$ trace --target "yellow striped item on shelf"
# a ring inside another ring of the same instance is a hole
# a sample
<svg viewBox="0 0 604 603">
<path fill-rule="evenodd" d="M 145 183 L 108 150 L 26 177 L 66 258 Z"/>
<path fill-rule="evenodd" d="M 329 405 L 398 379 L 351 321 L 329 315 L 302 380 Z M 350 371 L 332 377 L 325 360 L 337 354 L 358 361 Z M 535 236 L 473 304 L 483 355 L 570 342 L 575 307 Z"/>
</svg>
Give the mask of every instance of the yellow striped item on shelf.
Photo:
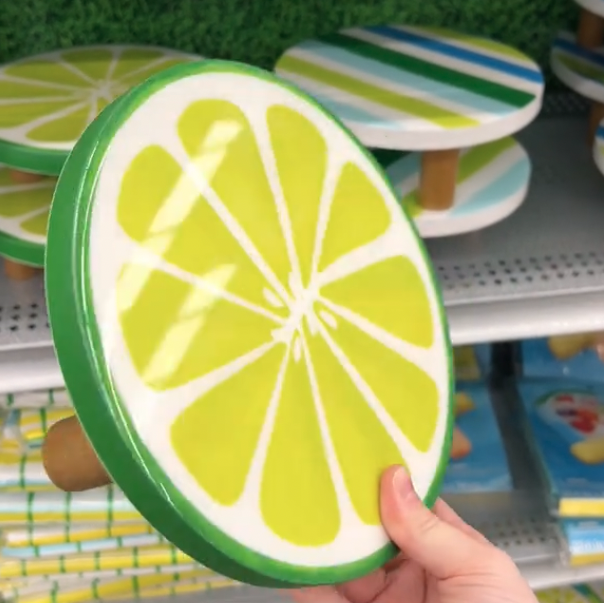
<svg viewBox="0 0 604 603">
<path fill-rule="evenodd" d="M 51 590 L 52 585 L 64 585 L 68 583 L 72 585 L 81 582 L 89 583 L 95 579 L 114 580 L 127 577 L 172 574 L 181 574 L 195 571 L 206 570 L 197 563 L 190 563 L 173 566 L 134 568 L 122 570 L 108 570 L 92 572 L 78 572 L 67 574 L 54 574 L 16 577 L 0 579 L 0 599 L 14 598 L 17 589 L 21 591 L 26 588 L 46 591 Z"/>
<path fill-rule="evenodd" d="M 19 409 L 10 411 L 4 423 L 1 443 L 2 449 L 13 449 L 25 451 L 40 447 L 49 428 L 55 423 L 74 414 L 73 408 L 41 408 L 39 409 Z"/>
<path fill-rule="evenodd" d="M 0 496 L 0 527 L 22 524 L 62 523 L 66 525 L 71 525 L 78 522 L 94 523 L 109 525 L 118 522 L 143 522 L 143 518 L 127 499 L 121 491 L 113 486 L 109 486 L 83 492 L 71 493 L 65 493 L 60 491 L 46 492 L 29 492 L 7 493 Z"/>
<path fill-rule="evenodd" d="M 103 599 L 114 596 L 127 595 L 131 598 L 137 597 L 140 592 L 150 588 L 166 585 L 172 586 L 176 583 L 204 583 L 212 580 L 225 581 L 225 578 L 205 569 L 198 569 L 185 572 L 173 572 L 162 574 L 158 573 L 139 576 L 85 579 L 78 578 L 74 579 L 38 581 L 20 588 L 16 588 L 8 595 L 2 594 L 4 600 L 25 601 L 35 601 L 53 603 L 76 603 Z"/>
<path fill-rule="evenodd" d="M 25 454 L 18 451 L 6 451 L 0 447 L 0 493 L 9 492 L 32 491 L 58 491 L 49 479 L 43 465 L 42 458 L 40 450 L 35 450 Z"/>
<path fill-rule="evenodd" d="M 64 574 L 92 571 L 114 570 L 149 567 L 172 566 L 193 562 L 190 557 L 172 545 L 162 545 L 154 547 L 135 547 L 128 549 L 101 551 L 94 553 L 85 553 L 47 558 L 20 559 L 4 558 L 0 559 L 0 578 L 15 578 L 25 576 Z"/>
<path fill-rule="evenodd" d="M 565 586 L 557 587 L 535 592 L 536 598 L 539 603 L 599 603 L 601 600 L 590 584 L 577 584 Z"/>
<path fill-rule="evenodd" d="M 78 543 L 90 541 L 142 535 L 155 533 L 154 529 L 146 522 L 139 523 L 113 523 L 105 525 L 91 524 L 61 525 L 45 525 L 29 524 L 25 526 L 8 527 L 2 531 L 2 540 L 4 549 L 11 548 L 38 547 L 67 543 Z"/>
<path fill-rule="evenodd" d="M 53 557 L 71 555 L 82 553 L 94 553 L 98 551 L 126 548 L 156 546 L 169 543 L 158 532 L 148 533 L 93 540 L 84 540 L 77 542 L 66 542 L 42 546 L 24 547 L 1 547 L 0 552 L 1 557 L 25 559 L 34 558 Z"/>
<path fill-rule="evenodd" d="M 29 392 L 22 392 L 11 394 L 4 394 L 0 395 L 0 409 L 25 409 L 56 408 L 72 408 L 72 404 L 71 399 L 66 389 L 52 389 L 48 390 L 41 390 Z"/>
<path fill-rule="evenodd" d="M 115 601 L 129 599 L 143 600 L 155 598 L 164 598 L 210 590 L 214 590 L 224 588 L 232 588 L 241 586 L 241 583 L 225 578 L 218 578 L 182 582 L 176 582 L 169 584 L 141 589 L 135 597 L 127 594 L 114 596 L 105 597 L 100 601 Z M 50 601 L 28 601 L 20 600 L 15 603 L 53 603 Z M 81 603 L 85 603 L 86 600 L 81 600 Z"/>
</svg>

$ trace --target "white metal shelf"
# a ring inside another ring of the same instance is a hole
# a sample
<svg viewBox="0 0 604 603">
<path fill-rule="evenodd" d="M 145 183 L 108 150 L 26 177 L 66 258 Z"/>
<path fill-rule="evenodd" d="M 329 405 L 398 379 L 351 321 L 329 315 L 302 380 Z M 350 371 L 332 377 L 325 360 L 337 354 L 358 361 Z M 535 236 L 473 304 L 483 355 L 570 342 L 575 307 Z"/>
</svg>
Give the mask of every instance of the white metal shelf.
<svg viewBox="0 0 604 603">
<path fill-rule="evenodd" d="M 548 96 L 543 116 L 518 136 L 531 155 L 534 166 L 532 182 L 527 200 L 517 212 L 499 224 L 470 234 L 428 241 L 428 247 L 441 282 L 453 343 L 460 344 L 501 341 L 520 338 L 604 329 L 604 177 L 595 168 L 586 139 L 585 103 L 573 95 Z M 52 356 L 51 336 L 47 325 L 42 278 L 22 283 L 12 282 L 0 275 L 0 393 L 7 391 L 8 384 L 17 389 L 29 389 L 32 382 L 42 387 L 56 386 L 61 379 L 58 367 Z M 14 353 L 33 348 L 44 348 L 41 371 L 33 362 L 18 363 L 29 356 Z M 15 360 L 11 365 L 1 362 L 7 353 Z M 12 375 L 10 380 L 3 379 L 9 370 Z"/>
<path fill-rule="evenodd" d="M 9 281 L 0 270 L 0 394 L 30 390 L 63 387 L 63 380 L 55 356 L 47 317 L 42 276 L 23 282 Z"/>
<path fill-rule="evenodd" d="M 528 197 L 520 209 L 507 219 L 492 227 L 462 236 L 429 240 L 428 246 L 441 283 L 453 340 L 457 344 L 501 341 L 531 337 L 604 329 L 604 177 L 595 166 L 587 140 L 586 119 L 583 102 L 570 95 L 550 97 L 542 116 L 518 136 L 528 151 L 533 164 L 533 173 Z"/>
</svg>

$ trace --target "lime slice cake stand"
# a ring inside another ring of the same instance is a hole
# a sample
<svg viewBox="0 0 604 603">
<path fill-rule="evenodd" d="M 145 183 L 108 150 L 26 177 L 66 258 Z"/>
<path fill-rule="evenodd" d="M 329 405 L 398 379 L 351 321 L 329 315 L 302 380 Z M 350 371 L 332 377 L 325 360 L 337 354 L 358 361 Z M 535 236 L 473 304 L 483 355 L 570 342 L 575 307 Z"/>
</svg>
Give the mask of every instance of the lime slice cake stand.
<svg viewBox="0 0 604 603">
<path fill-rule="evenodd" d="M 405 464 L 419 495 L 429 506 L 436 500 L 448 458 L 452 429 L 452 383 L 451 356 L 441 299 L 425 249 L 373 156 L 319 104 L 296 87 L 267 72 L 235 63 L 208 61 L 174 67 L 153 77 L 115 101 L 84 131 L 60 175 L 50 215 L 45 275 L 50 321 L 58 359 L 82 427 L 108 474 L 152 525 L 188 555 L 224 575 L 253 584 L 284 586 L 341 582 L 366 574 L 397 554 L 379 519 L 378 486 L 381 473 L 391 464 Z M 49 445 L 45 446 L 45 465 L 53 476 Z M 78 461 L 63 448 L 62 463 Z"/>
<path fill-rule="evenodd" d="M 0 254 L 4 259 L 4 267 L 6 276 L 14 280 L 25 280 L 37 273 L 44 264 L 44 259 L 48 214 L 57 178 L 45 177 L 29 182 L 15 182 L 11 175 L 11 170 L 5 166 L 0 165 Z"/>
<path fill-rule="evenodd" d="M 43 189 L 47 191 L 49 182 L 45 177 L 58 175 L 68 155 L 81 134 L 98 113 L 114 99 L 155 73 L 176 64 L 196 60 L 200 57 L 162 48 L 142 46 L 117 46 L 107 45 L 71 48 L 25 58 L 0 66 L 0 164 L 4 164 L 0 192 L 0 254 L 7 258 L 6 273 L 12 278 L 28 278 L 35 273 L 35 267 L 43 266 L 43 254 L 31 252 L 30 245 L 44 246 L 44 233 L 39 230 L 43 219 L 37 217 L 35 242 L 30 236 L 25 236 L 27 225 L 15 228 L 14 216 L 24 216 L 34 204 L 38 209 Z M 21 209 L 14 207 L 16 194 L 21 201 Z M 14 186 L 8 188 L 7 175 Z"/>
<path fill-rule="evenodd" d="M 394 184 L 414 215 L 419 232 L 425 237 L 444 236 L 485 227 L 509 215 L 524 199 L 530 176 L 530 161 L 521 146 L 508 137 L 530 123 L 540 110 L 544 86 L 543 76 L 537 65 L 525 55 L 502 44 L 441 29 L 388 25 L 347 30 L 316 40 L 306 41 L 287 50 L 276 64 L 276 73 L 307 91 L 345 123 L 367 147 L 380 150 L 414 151 L 417 155 L 389 158 L 400 162 L 393 166 Z"/>
</svg>

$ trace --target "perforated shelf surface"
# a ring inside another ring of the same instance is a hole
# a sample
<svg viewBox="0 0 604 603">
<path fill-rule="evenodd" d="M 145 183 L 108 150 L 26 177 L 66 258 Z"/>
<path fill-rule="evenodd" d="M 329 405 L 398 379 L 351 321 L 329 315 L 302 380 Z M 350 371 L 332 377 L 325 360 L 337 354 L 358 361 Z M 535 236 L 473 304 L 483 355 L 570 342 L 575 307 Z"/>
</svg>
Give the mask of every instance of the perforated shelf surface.
<svg viewBox="0 0 604 603">
<path fill-rule="evenodd" d="M 459 343 L 491 342 L 604 328 L 604 178 L 595 166 L 588 141 L 584 102 L 571 95 L 561 95 L 548 98 L 540 119 L 517 136 L 528 151 L 533 164 L 533 173 L 528 198 L 518 211 L 495 226 L 463 236 L 429 240 L 428 245 L 443 290 L 453 341 Z"/>
<path fill-rule="evenodd" d="M 527 200 L 515 214 L 495 226 L 462 236 L 431 240 L 427 244 L 443 289 L 453 344 L 501 341 L 536 336 L 604 329 L 604 178 L 595 167 L 587 140 L 585 102 L 573 94 L 547 96 L 542 116 L 519 136 L 533 160 L 533 177 Z M 53 355 L 50 331 L 47 324 L 42 277 L 19 283 L 0 276 L 0 393 L 32 388 L 32 382 L 41 387 L 55 387 L 62 381 Z"/>
<path fill-rule="evenodd" d="M 43 278 L 39 276 L 25 282 L 9 281 L 0 270 L 0 393 L 49 388 L 62 386 L 62 378 L 54 353 L 47 315 L 44 295 Z"/>
</svg>

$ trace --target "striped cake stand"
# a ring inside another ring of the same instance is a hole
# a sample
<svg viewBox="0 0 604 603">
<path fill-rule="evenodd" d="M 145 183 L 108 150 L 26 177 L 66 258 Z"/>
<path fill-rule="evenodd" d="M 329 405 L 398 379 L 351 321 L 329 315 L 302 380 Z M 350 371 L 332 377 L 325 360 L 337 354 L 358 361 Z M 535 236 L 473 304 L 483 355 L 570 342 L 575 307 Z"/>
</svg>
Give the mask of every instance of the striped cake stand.
<svg viewBox="0 0 604 603">
<path fill-rule="evenodd" d="M 523 149 L 510 138 L 507 147 L 486 144 L 505 139 L 535 119 L 542 104 L 544 81 L 539 67 L 522 53 L 496 42 L 440 29 L 388 25 L 347 30 L 316 40 L 306 41 L 287 50 L 276 64 L 275 72 L 308 92 L 345 123 L 368 148 L 415 152 L 393 158 L 393 163 L 385 165 L 408 208 L 412 208 L 420 233 L 424 236 L 445 236 L 485 227 L 508 215 L 523 201 L 530 175 L 530 163 Z M 469 181 L 464 166 L 471 163 L 473 176 Z M 508 185 L 501 186 L 503 180 L 514 183 L 512 196 Z M 468 149 L 477 145 L 477 150 L 470 153 Z"/>
<path fill-rule="evenodd" d="M 604 117 L 604 47 L 592 48 L 586 48 L 580 44 L 576 36 L 570 32 L 562 31 L 555 37 L 550 56 L 550 62 L 552 70 L 558 78 L 570 88 L 591 101 L 591 109 L 589 121 L 589 138 L 590 144 L 593 142 L 597 128 Z M 601 2 L 604 6 L 604 0 L 597 0 Z"/>
<path fill-rule="evenodd" d="M 451 208 L 445 211 L 433 211 L 422 208 L 418 201 L 420 158 L 417 153 L 373 151 L 376 157 L 386 172 L 408 214 L 414 218 L 417 227 L 423 237 L 428 238 L 455 235 L 474 231 L 496 223 L 513 213 L 521 204 L 526 196 L 531 172 L 531 163 L 525 150 L 512 136 L 461 150 L 456 179 L 455 197 Z"/>
</svg>

